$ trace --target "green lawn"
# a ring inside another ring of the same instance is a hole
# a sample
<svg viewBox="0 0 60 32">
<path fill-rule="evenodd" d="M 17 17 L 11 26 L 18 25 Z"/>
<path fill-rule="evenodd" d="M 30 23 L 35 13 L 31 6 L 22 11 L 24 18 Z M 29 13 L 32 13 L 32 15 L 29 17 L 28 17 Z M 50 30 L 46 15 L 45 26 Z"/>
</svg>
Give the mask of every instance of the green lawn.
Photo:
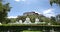
<svg viewBox="0 0 60 32">
<path fill-rule="evenodd" d="M 26 31 L 21 31 L 24 32 L 43 32 L 41 31 L 30 31 L 24 30 Z"/>
</svg>

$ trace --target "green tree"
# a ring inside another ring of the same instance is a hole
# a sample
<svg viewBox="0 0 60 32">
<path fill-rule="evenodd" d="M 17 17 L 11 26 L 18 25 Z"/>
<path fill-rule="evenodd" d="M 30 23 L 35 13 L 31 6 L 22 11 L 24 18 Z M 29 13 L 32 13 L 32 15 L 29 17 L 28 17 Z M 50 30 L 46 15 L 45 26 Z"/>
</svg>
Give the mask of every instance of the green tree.
<svg viewBox="0 0 60 32">
<path fill-rule="evenodd" d="M 22 20 L 24 22 L 27 16 L 18 16 L 17 21 Z"/>
<path fill-rule="evenodd" d="M 60 5 L 60 0 L 50 0 L 50 1 L 51 6 L 54 2 L 55 3 L 59 5 Z"/>
<path fill-rule="evenodd" d="M 52 24 L 57 24 L 55 17 L 51 16 L 50 20 Z"/>
<path fill-rule="evenodd" d="M 56 15 L 56 21 L 59 22 L 60 22 L 60 14 Z"/>
<path fill-rule="evenodd" d="M 55 17 L 51 16 L 51 20 L 54 21 L 56 21 Z"/>
<path fill-rule="evenodd" d="M 10 8 L 9 3 L 3 4 L 3 0 L 0 0 L 0 21 L 1 23 L 5 23 L 7 19 L 6 20 L 7 16 L 8 12 L 9 12 L 11 7 Z"/>
<path fill-rule="evenodd" d="M 11 18 L 7 20 L 10 22 L 7 23 L 13 23 L 17 21 L 17 19 L 15 18 Z"/>
</svg>

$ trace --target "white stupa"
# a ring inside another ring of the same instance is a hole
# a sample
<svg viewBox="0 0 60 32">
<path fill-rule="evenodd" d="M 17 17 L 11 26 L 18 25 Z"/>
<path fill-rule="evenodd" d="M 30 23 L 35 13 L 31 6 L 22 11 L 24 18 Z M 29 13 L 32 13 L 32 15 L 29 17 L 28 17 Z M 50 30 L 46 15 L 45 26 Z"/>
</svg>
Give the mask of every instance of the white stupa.
<svg viewBox="0 0 60 32">
<path fill-rule="evenodd" d="M 0 23 L 1 26 L 3 24 L 1 23 Z"/>
<path fill-rule="evenodd" d="M 25 24 L 31 24 L 30 18 L 27 17 L 24 23 Z"/>
<path fill-rule="evenodd" d="M 22 20 L 19 20 L 19 23 L 22 24 Z"/>
<path fill-rule="evenodd" d="M 48 25 L 51 25 L 51 23 L 48 23 Z"/>
<path fill-rule="evenodd" d="M 39 23 L 39 19 L 37 17 L 35 20 L 35 24 Z"/>
</svg>

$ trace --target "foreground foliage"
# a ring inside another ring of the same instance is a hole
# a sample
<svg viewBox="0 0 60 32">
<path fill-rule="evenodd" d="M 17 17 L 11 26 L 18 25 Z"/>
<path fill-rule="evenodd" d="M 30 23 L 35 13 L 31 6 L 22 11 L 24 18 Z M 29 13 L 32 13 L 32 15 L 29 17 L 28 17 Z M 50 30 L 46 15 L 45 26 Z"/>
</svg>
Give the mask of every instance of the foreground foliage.
<svg viewBox="0 0 60 32">
<path fill-rule="evenodd" d="M 11 6 L 10 8 L 9 3 L 7 3 L 3 4 L 3 0 L 0 0 L 0 21 L 1 23 L 5 23 L 8 19 L 7 20 L 7 15 L 10 10 Z"/>
<path fill-rule="evenodd" d="M 58 4 L 60 7 L 60 0 L 50 0 L 50 4 L 52 5 L 54 3 Z"/>
</svg>

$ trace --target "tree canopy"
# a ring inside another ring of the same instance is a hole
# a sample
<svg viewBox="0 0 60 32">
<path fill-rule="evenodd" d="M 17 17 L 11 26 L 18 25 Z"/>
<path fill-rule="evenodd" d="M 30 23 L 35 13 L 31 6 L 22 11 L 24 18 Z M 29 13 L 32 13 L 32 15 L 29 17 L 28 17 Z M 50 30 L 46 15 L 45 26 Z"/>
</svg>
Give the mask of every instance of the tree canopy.
<svg viewBox="0 0 60 32">
<path fill-rule="evenodd" d="M 52 5 L 54 3 L 58 4 L 60 7 L 60 0 L 50 0 L 50 4 Z"/>
<path fill-rule="evenodd" d="M 10 8 L 9 3 L 4 3 L 6 4 L 1 3 L 4 1 L 2 0 L 0 0 L 0 21 L 1 23 L 6 22 L 7 18 L 7 14 L 9 13 L 6 12 L 9 12 L 11 7 Z"/>
</svg>

